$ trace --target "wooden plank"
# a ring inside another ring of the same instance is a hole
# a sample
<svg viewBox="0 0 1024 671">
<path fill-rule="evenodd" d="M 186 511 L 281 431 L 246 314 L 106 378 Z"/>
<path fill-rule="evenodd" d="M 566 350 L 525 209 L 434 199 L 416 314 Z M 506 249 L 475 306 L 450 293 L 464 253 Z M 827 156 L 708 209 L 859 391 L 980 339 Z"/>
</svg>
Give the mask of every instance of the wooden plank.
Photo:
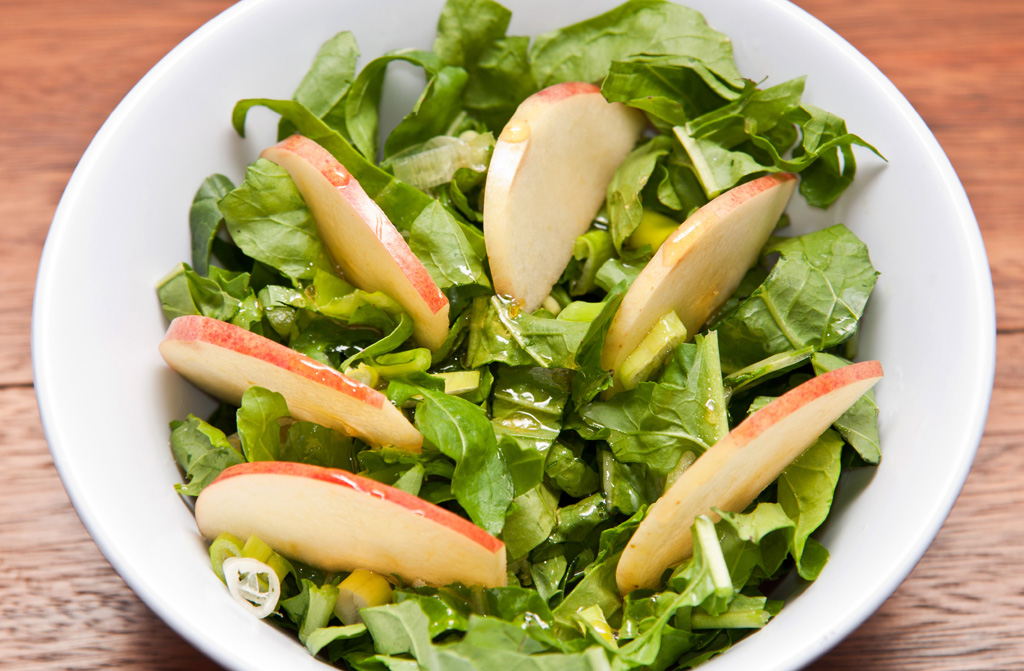
<svg viewBox="0 0 1024 671">
<path fill-rule="evenodd" d="M 876 614 L 828 655 L 809 668 L 814 671 L 852 671 L 871 670 L 928 671 L 955 669 L 1018 670 L 1024 666 L 1024 572 L 1020 572 L 1020 558 L 1024 552 L 1021 518 L 1024 500 L 1019 474 L 1024 472 L 1024 334 L 1000 336 L 997 355 L 1000 362 L 987 427 L 973 467 L 962 492 L 941 532 L 912 574 Z"/>
<path fill-rule="evenodd" d="M 4 456 L 4 468 L 0 470 L 0 567 L 4 576 L 0 589 L 0 666 L 21 669 L 118 668 L 137 669 L 211 669 L 218 668 L 161 622 L 127 587 L 100 553 L 75 514 L 57 476 L 42 433 L 32 388 L 28 387 L 0 388 L 0 406 L 6 409 L 8 418 L 0 426 L 0 441 Z"/>
<path fill-rule="evenodd" d="M 999 0 L 976 3 L 965 0 L 902 0 L 898 4 L 874 0 L 858 2 L 832 2 L 828 0 L 799 0 L 795 3 L 824 21 L 868 57 L 894 82 L 933 130 L 963 182 L 981 227 L 992 267 L 997 307 L 997 322 L 1000 330 L 1024 330 L 1024 260 L 1021 256 L 1021 214 L 1024 209 L 1024 191 L 1018 186 L 1024 178 L 1024 165 L 1017 150 L 1024 142 L 1024 124 L 1020 123 L 1024 101 L 1024 41 L 1020 37 L 1024 22 L 1024 4 L 1014 0 Z"/>
<path fill-rule="evenodd" d="M 173 10 L 163 3 L 140 3 L 129 0 L 104 0 L 96 2 L 49 0 L 28 3 L 6 0 L 0 4 L 0 89 L 4 102 L 0 106 L 0 144 L 4 155 L 0 162 L 0 214 L 3 242 L 0 246 L 0 300 L 0 385 L 31 383 L 29 346 L 31 304 L 39 257 L 50 220 L 71 173 L 95 132 L 126 93 L 166 52 L 204 22 L 231 4 L 225 0 L 188 0 L 174 3 Z"/>
</svg>

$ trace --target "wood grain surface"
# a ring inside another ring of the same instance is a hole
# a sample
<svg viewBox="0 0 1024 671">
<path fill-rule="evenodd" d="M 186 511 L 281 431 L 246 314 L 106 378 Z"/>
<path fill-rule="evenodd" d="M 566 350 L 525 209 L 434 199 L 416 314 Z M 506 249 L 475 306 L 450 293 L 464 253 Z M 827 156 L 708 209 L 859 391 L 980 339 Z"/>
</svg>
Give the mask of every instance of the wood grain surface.
<svg viewBox="0 0 1024 671">
<path fill-rule="evenodd" d="M 217 668 L 156 618 L 109 567 L 80 523 L 55 472 L 39 422 L 33 389 L 29 347 L 31 301 L 40 252 L 61 191 L 93 134 L 132 85 L 176 43 L 230 4 L 222 0 L 0 0 L 0 393 L 0 613 L 0 669 L 196 669 Z M 1024 670 L 1024 316 L 1024 160 L 1024 3 L 1019 0 L 856 0 L 798 0 L 801 5 L 849 40 L 895 82 L 932 128 L 961 177 L 977 214 L 992 268 L 998 315 L 998 367 L 988 424 L 973 470 L 949 519 L 922 561 L 898 591 L 857 631 L 809 668 L 816 670 Z"/>
</svg>

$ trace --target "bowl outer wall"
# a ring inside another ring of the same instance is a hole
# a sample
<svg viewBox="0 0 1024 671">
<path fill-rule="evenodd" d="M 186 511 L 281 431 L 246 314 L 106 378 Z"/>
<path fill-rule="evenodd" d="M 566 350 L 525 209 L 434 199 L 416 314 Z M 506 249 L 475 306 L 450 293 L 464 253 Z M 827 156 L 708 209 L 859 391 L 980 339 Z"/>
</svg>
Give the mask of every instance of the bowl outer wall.
<svg viewBox="0 0 1024 671">
<path fill-rule="evenodd" d="M 168 485 L 180 478 L 167 446 L 167 421 L 210 407 L 207 399 L 166 370 L 155 349 L 165 328 L 153 287 L 169 267 L 188 257 L 187 209 L 200 180 L 217 170 L 240 182 L 244 168 L 274 136 L 273 116 L 257 109 L 250 115 L 248 140 L 241 140 L 229 127 L 230 108 L 241 97 L 289 97 L 320 43 L 338 30 L 353 29 L 365 57 L 398 47 L 430 45 L 440 2 L 401 2 L 402 23 L 389 31 L 373 30 L 372 8 L 358 2 L 245 0 L 209 22 L 166 56 L 122 101 L 87 149 L 58 206 L 41 261 L 33 317 L 33 365 L 41 418 L 57 468 L 78 514 L 105 556 L 136 593 L 167 623 L 218 663 L 234 669 L 322 668 L 293 639 L 236 609 L 209 567 L 190 512 Z M 710 24 L 733 38 L 743 75 L 772 84 L 807 73 L 807 100 L 845 117 L 853 131 L 872 141 L 891 161 L 887 166 L 862 150 L 859 179 L 832 209 L 815 212 L 796 199 L 791 209 L 796 233 L 843 221 L 867 242 L 882 275 L 867 312 L 860 356 L 881 359 L 888 375 L 877 389 L 885 457 L 878 470 L 844 481 L 837 502 L 841 515 L 820 534 L 833 556 L 820 578 L 764 629 L 702 668 L 795 669 L 807 664 L 853 630 L 899 586 L 937 533 L 963 485 L 983 429 L 994 375 L 995 321 L 991 280 L 977 222 L 953 168 L 922 120 L 890 82 L 858 52 L 818 21 L 790 3 L 763 0 L 699 1 L 687 3 L 705 13 Z M 535 34 L 593 15 L 618 2 L 558 3 L 527 0 L 507 3 L 514 11 L 510 34 Z M 407 106 L 415 96 L 415 75 L 400 68 L 385 97 Z M 157 403 L 124 403 L 141 397 Z"/>
</svg>

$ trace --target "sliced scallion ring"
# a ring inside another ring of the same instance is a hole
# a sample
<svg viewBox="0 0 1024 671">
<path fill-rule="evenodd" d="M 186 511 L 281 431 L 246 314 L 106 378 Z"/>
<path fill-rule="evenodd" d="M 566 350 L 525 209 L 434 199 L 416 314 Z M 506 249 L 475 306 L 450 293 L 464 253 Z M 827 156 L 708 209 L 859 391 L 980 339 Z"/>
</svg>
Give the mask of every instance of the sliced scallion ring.
<svg viewBox="0 0 1024 671">
<path fill-rule="evenodd" d="M 233 599 L 254 616 L 261 619 L 267 617 L 276 609 L 281 593 L 280 581 L 274 569 L 262 562 L 252 558 L 240 557 L 229 557 L 223 561 L 223 571 L 228 590 Z"/>
</svg>

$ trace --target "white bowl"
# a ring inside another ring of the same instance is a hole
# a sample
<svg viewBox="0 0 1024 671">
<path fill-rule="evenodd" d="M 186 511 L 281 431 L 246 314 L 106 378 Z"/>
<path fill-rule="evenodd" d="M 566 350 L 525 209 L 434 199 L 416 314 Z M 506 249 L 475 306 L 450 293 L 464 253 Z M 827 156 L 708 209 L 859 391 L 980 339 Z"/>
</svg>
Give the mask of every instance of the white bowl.
<svg viewBox="0 0 1024 671">
<path fill-rule="evenodd" d="M 174 263 L 189 258 L 188 210 L 193 193 L 204 176 L 220 171 L 240 181 L 245 167 L 274 136 L 274 116 L 257 109 L 250 117 L 248 140 L 237 138 L 228 121 L 235 100 L 245 97 L 289 97 L 322 41 L 343 28 L 354 31 L 365 58 L 402 46 L 430 47 L 441 0 L 367 3 L 350 0 L 246 0 L 207 24 L 170 53 L 132 90 L 97 134 L 67 187 L 49 232 L 38 278 L 32 338 L 36 390 L 45 429 L 56 466 L 80 517 L 111 564 L 154 611 L 195 646 L 226 667 L 244 670 L 323 669 L 294 639 L 236 609 L 213 573 L 189 511 L 170 486 L 181 478 L 168 448 L 168 421 L 209 402 L 165 367 L 156 350 L 165 326 L 153 286 Z M 991 280 L 978 228 L 962 187 L 934 137 L 897 89 L 855 49 L 807 13 L 780 0 L 692 0 L 713 26 L 732 37 L 741 71 L 749 78 L 777 83 L 807 73 L 807 100 L 845 117 L 851 130 L 875 144 L 890 159 L 887 165 L 861 150 L 861 170 L 853 187 L 827 212 L 791 207 L 798 232 L 842 221 L 867 242 L 881 276 L 864 321 L 861 356 L 880 359 L 888 375 L 877 388 L 884 457 L 879 468 L 843 482 L 836 517 L 820 535 L 833 556 L 817 582 L 794 598 L 773 622 L 703 668 L 797 669 L 829 649 L 870 615 L 906 577 L 941 527 L 966 477 L 982 432 L 994 374 L 995 326 Z M 535 34 L 585 18 L 618 4 L 617 0 L 577 3 L 526 0 L 506 3 L 515 11 L 510 34 Z M 400 71 L 385 100 L 411 103 L 418 83 L 409 71 Z"/>
</svg>

